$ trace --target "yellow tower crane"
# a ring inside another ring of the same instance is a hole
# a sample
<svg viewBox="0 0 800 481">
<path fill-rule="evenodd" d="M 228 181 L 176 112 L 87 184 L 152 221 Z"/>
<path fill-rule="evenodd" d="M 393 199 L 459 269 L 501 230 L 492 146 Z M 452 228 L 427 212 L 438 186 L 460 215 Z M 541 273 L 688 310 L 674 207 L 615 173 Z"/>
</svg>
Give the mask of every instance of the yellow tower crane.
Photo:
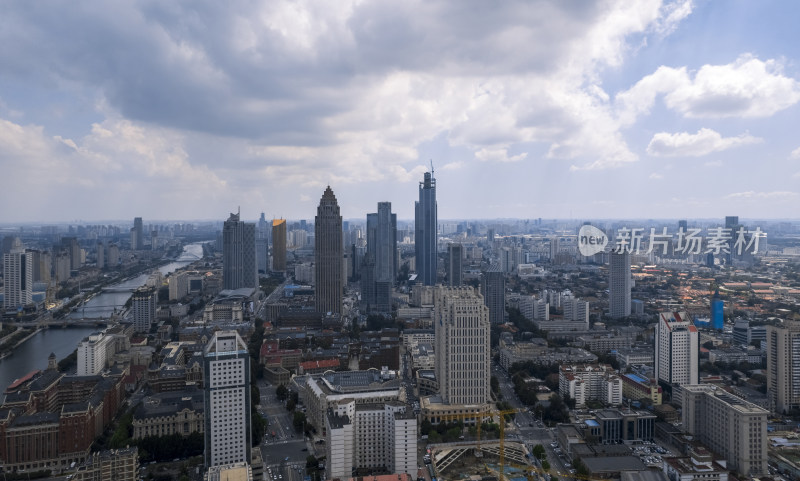
<svg viewBox="0 0 800 481">
<path fill-rule="evenodd" d="M 481 446 L 481 428 L 484 418 L 493 418 L 499 415 L 499 460 L 501 472 L 504 468 L 505 454 L 505 416 L 515 414 L 525 410 L 521 408 L 516 409 L 500 410 L 489 410 L 477 413 L 455 413 L 438 415 L 437 417 L 442 421 L 457 420 L 464 421 L 468 420 L 476 422 L 477 432 L 477 438 L 476 443 L 479 450 Z"/>
</svg>

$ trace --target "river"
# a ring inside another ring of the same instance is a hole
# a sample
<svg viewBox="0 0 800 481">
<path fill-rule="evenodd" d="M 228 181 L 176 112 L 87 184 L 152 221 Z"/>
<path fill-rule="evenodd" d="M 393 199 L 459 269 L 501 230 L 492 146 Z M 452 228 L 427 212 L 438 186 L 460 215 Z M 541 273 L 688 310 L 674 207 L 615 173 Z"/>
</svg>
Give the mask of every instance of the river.
<svg viewBox="0 0 800 481">
<path fill-rule="evenodd" d="M 83 338 L 100 329 L 85 327 L 70 327 L 68 328 L 53 328 L 40 331 L 20 346 L 7 358 L 0 360 L 0 398 L 2 398 L 2 390 L 16 379 L 35 369 L 46 369 L 48 357 L 51 352 L 60 360 L 72 353 Z M 86 303 L 85 309 L 86 317 L 109 317 L 115 309 L 122 308 L 134 290 L 145 283 L 150 274 L 143 274 L 108 287 L 114 291 L 100 293 Z M 177 260 L 158 268 L 164 275 L 186 266 L 202 257 L 202 245 L 198 243 L 185 246 L 182 254 Z"/>
</svg>

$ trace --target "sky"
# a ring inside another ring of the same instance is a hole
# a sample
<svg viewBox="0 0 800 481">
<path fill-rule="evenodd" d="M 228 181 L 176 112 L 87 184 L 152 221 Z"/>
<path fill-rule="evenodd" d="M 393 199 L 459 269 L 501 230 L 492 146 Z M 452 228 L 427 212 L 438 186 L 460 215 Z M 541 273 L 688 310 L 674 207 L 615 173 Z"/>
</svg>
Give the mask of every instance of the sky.
<svg viewBox="0 0 800 481">
<path fill-rule="evenodd" d="M 422 173 L 434 167 L 440 219 L 499 218 L 711 218 L 734 214 L 744 218 L 797 218 L 800 201 L 800 44 L 795 24 L 800 4 L 771 0 L 643 0 L 371 1 L 238 0 L 12 1 L 4 3 L 0 31 L 0 223 L 144 218 L 148 220 L 223 219 L 240 208 L 244 220 L 260 216 L 312 219 L 326 184 L 332 187 L 345 218 L 360 218 L 387 200 L 401 219 L 412 219 Z"/>
</svg>

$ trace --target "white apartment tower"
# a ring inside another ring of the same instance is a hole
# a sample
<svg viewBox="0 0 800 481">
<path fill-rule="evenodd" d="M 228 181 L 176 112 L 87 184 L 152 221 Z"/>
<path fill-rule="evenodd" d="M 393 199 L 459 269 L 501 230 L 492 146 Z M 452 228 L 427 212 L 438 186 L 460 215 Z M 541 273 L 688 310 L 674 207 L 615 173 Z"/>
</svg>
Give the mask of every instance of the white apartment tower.
<svg viewBox="0 0 800 481">
<path fill-rule="evenodd" d="M 204 349 L 204 361 L 205 457 L 205 466 L 209 467 L 241 462 L 251 463 L 250 360 L 246 344 L 236 331 L 218 331 Z"/>
<path fill-rule="evenodd" d="M 781 326 L 767 326 L 767 387 L 772 409 L 780 413 L 785 413 L 800 406 L 800 323 L 794 322 L 785 322 Z"/>
<path fill-rule="evenodd" d="M 538 299 L 531 295 L 532 296 L 521 296 L 519 300 L 519 309 L 524 317 L 529 320 L 549 320 L 549 308 L 550 304 L 544 299 Z"/>
<path fill-rule="evenodd" d="M 188 273 L 184 271 L 180 271 L 172 274 L 169 278 L 169 300 L 179 300 L 188 295 L 189 289 L 189 284 Z"/>
<path fill-rule="evenodd" d="M 588 302 L 570 295 L 562 296 L 562 304 L 564 320 L 577 321 L 581 321 L 586 323 L 586 329 L 589 329 L 589 317 L 590 311 Z"/>
<path fill-rule="evenodd" d="M 19 239 L 15 239 L 11 251 L 3 255 L 4 279 L 4 307 L 5 311 L 15 310 L 21 307 L 32 303 L 33 269 L 33 253 L 25 251 Z"/>
<path fill-rule="evenodd" d="M 381 403 L 358 404 L 352 400 L 331 407 L 325 421 L 329 439 L 326 448 L 329 470 L 329 478 L 350 477 L 352 469 L 387 469 L 394 474 L 408 474 L 414 476 L 417 471 L 417 444 L 418 434 L 416 418 L 408 405 L 397 401 Z"/>
<path fill-rule="evenodd" d="M 113 338 L 102 333 L 95 333 L 82 340 L 79 344 L 77 350 L 77 375 L 82 376 L 95 375 L 100 373 L 105 367 L 108 358 L 109 352 L 114 346 Z"/>
<path fill-rule="evenodd" d="M 674 385 L 698 384 L 698 357 L 699 345 L 697 328 L 691 322 L 685 312 L 661 312 L 659 316 L 655 332 L 655 379 Z"/>
<path fill-rule="evenodd" d="M 434 321 L 436 362 L 435 367 L 436 377 L 439 383 L 440 393 L 444 403 L 455 405 L 482 405 L 490 400 L 490 328 L 488 308 L 484 304 L 482 296 L 470 287 L 438 287 L 435 292 L 434 309 Z"/>
<path fill-rule="evenodd" d="M 561 365 L 559 369 L 559 393 L 563 396 L 568 395 L 575 400 L 576 407 L 583 407 L 588 400 L 598 400 L 609 405 L 618 405 L 622 404 L 623 388 L 622 380 L 610 365 L 602 364 L 582 364 L 578 365 Z"/>
</svg>

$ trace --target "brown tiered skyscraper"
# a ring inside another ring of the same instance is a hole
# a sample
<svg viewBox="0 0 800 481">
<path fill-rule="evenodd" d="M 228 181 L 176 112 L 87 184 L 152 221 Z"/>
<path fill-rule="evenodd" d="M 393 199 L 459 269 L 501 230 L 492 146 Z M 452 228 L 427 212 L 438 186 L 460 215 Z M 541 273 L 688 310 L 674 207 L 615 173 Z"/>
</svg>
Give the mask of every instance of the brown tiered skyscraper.
<svg viewBox="0 0 800 481">
<path fill-rule="evenodd" d="M 315 220 L 315 270 L 316 310 L 325 313 L 342 313 L 342 301 L 344 272 L 342 219 L 335 195 L 329 185 L 322 195 Z"/>
</svg>

